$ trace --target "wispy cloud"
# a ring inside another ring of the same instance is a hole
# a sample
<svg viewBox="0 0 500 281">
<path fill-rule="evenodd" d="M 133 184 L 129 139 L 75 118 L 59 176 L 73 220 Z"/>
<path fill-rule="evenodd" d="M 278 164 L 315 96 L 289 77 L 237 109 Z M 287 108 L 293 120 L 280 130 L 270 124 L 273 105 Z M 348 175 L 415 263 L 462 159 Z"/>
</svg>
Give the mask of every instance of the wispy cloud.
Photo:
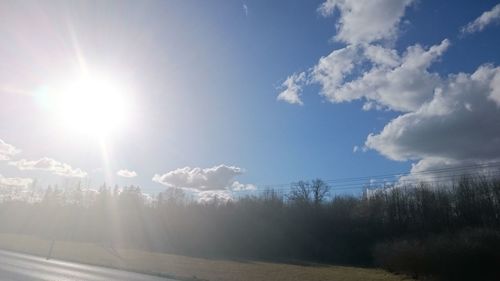
<svg viewBox="0 0 500 281">
<path fill-rule="evenodd" d="M 44 157 L 37 160 L 29 160 L 23 159 L 16 161 L 12 161 L 8 164 L 14 166 L 21 170 L 37 170 L 49 172 L 53 174 L 67 177 L 71 177 L 82 178 L 88 175 L 87 173 L 78 168 L 73 168 L 69 165 L 65 163 L 60 162 L 48 157 Z"/>
<path fill-rule="evenodd" d="M 245 16 L 248 16 L 248 7 L 244 2 L 242 5 L 243 11 L 244 9 Z"/>
<path fill-rule="evenodd" d="M 491 24 L 496 23 L 500 23 L 500 4 L 495 5 L 491 10 L 485 12 L 480 16 L 472 22 L 469 23 L 461 29 L 461 33 L 464 34 L 468 34 L 482 31 L 485 27 Z"/>
<path fill-rule="evenodd" d="M 292 104 L 303 105 L 303 102 L 301 98 L 302 91 L 304 84 L 306 81 L 306 75 L 305 71 L 300 73 L 296 73 L 290 76 L 283 82 L 281 86 L 282 92 L 277 96 L 277 100 L 286 102 Z"/>
</svg>

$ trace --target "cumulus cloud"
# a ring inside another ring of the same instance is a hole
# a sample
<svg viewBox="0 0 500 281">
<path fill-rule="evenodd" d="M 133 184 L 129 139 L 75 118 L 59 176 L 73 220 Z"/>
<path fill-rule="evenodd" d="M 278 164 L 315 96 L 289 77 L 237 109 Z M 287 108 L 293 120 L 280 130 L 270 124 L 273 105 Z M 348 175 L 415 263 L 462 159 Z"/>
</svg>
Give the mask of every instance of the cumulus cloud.
<svg viewBox="0 0 500 281">
<path fill-rule="evenodd" d="M 443 80 L 439 87 L 434 90 L 434 94 L 431 100 L 423 104 L 416 110 L 399 116 L 387 124 L 380 133 L 369 135 L 365 144 L 368 148 L 375 149 L 390 159 L 401 160 L 422 159 L 431 157 L 454 160 L 467 160 L 471 159 L 486 160 L 500 159 L 500 125 L 500 109 L 490 98 L 497 89 L 498 85 L 492 83 L 500 72 L 500 68 L 489 65 L 480 66 L 473 74 L 462 73 L 450 76 Z"/>
<path fill-rule="evenodd" d="M 50 172 L 57 175 L 68 177 L 72 177 L 81 178 L 87 176 L 87 173 L 78 168 L 73 168 L 69 165 L 55 160 L 47 157 L 36 160 L 29 160 L 23 159 L 16 161 L 12 161 L 8 164 L 14 166 L 21 170 L 37 170 Z"/>
<path fill-rule="evenodd" d="M 12 156 L 13 156 L 20 152 L 21 151 L 12 145 L 5 142 L 1 139 L 0 140 L 0 161 L 10 160 Z"/>
<path fill-rule="evenodd" d="M 293 75 L 287 79 L 295 82 L 283 83 L 287 88 L 278 97 L 285 93 L 290 96 L 294 96 L 297 91 L 302 89 L 304 82 L 311 83 L 318 83 L 321 87 L 321 94 L 333 103 L 339 103 L 362 99 L 366 100 L 363 110 L 382 109 L 389 109 L 397 111 L 407 112 L 418 109 L 423 103 L 427 102 L 432 98 L 434 89 L 439 86 L 441 80 L 438 74 L 429 72 L 428 68 L 450 47 L 450 41 L 445 39 L 439 44 L 426 48 L 418 44 L 408 47 L 405 52 L 401 55 L 395 50 L 376 45 L 349 45 L 343 48 L 335 50 L 327 56 L 320 58 L 318 62 L 306 76 L 296 81 Z M 302 104 L 298 96 L 295 103 Z"/>
<path fill-rule="evenodd" d="M 258 188 L 255 185 L 251 184 L 243 184 L 237 181 L 234 181 L 231 185 L 230 189 L 235 191 L 250 190 L 255 190 Z"/>
<path fill-rule="evenodd" d="M 397 36 L 398 30 L 398 26 L 405 12 L 406 8 L 412 4 L 416 0 L 328 0 L 319 7 L 319 12 L 324 16 L 332 15 L 336 9 L 340 13 L 337 25 L 337 33 L 334 39 L 350 44 L 369 43 L 382 40 L 392 40 Z"/>
<path fill-rule="evenodd" d="M 466 163 L 484 164 L 500 160 L 500 78 L 500 68 L 486 63 L 472 73 L 459 73 L 445 75 L 432 71 L 432 65 L 442 58 L 451 45 L 448 39 L 429 47 L 416 44 L 401 52 L 389 47 L 381 41 L 395 38 L 400 22 L 405 10 L 413 1 L 326 0 L 320 8 L 322 15 L 329 15 L 338 10 L 339 14 L 336 39 L 346 43 L 345 47 L 333 51 L 328 55 L 323 57 L 308 71 L 300 88 L 310 84 L 320 85 L 320 94 L 333 104 L 360 100 L 364 102 L 363 110 L 386 110 L 399 113 L 397 117 L 388 122 L 380 132 L 369 134 L 362 149 L 372 149 L 393 160 L 400 161 L 415 161 L 411 176 L 415 176 L 425 169 L 433 169 L 441 167 L 458 167 Z M 492 11 L 485 13 L 466 30 L 479 30 L 494 20 L 496 12 L 496 6 Z M 379 10 L 395 11 L 385 19 L 372 20 L 374 26 L 360 24 L 371 16 L 376 17 L 382 15 Z M 361 16 L 371 10 L 375 13 L 366 18 Z M 359 151 L 361 147 L 355 146 L 353 152 Z M 409 175 L 401 179 L 409 179 Z"/>
<path fill-rule="evenodd" d="M 490 86 L 491 92 L 489 96 L 490 99 L 493 100 L 500 108 L 500 73 L 497 71 L 491 81 Z M 471 111 L 472 109 L 469 105 L 470 109 Z"/>
<path fill-rule="evenodd" d="M 277 96 L 277 100 L 282 101 L 292 104 L 304 105 L 301 99 L 301 94 L 303 86 L 306 80 L 306 75 L 305 71 L 300 73 L 296 73 L 290 76 L 282 83 L 282 87 L 283 91 Z"/>
<path fill-rule="evenodd" d="M 376 65 L 380 66 L 395 67 L 399 66 L 401 64 L 400 57 L 396 50 L 385 48 L 379 45 L 365 45 L 364 54 L 366 57 L 368 59 Z"/>
<path fill-rule="evenodd" d="M 137 173 L 135 171 L 131 171 L 127 169 L 122 169 L 118 171 L 117 170 L 117 175 L 123 177 L 128 178 L 132 178 L 137 176 Z"/>
<path fill-rule="evenodd" d="M 226 189 L 222 190 L 196 190 L 193 194 L 194 199 L 198 202 L 203 203 L 222 202 L 226 202 L 231 201 L 235 199 L 235 197 L 232 191 L 241 191 L 248 190 L 246 191 L 256 190 L 257 186 L 250 184 L 243 184 L 235 180 L 231 185 L 231 186 Z"/>
<path fill-rule="evenodd" d="M 395 51 L 371 43 L 387 40 L 391 40 L 396 37 L 399 24 L 407 7 L 412 4 L 415 0 L 328 0 L 319 7 L 319 12 L 325 16 L 331 15 L 335 10 L 339 10 L 340 14 L 337 26 L 337 34 L 335 38 L 339 41 L 347 43 L 346 47 L 334 51 L 327 56 L 321 58 L 316 66 L 308 73 L 303 72 L 289 76 L 282 85 L 282 90 L 276 99 L 293 104 L 303 105 L 301 95 L 304 85 L 311 82 L 320 84 L 323 88 L 323 93 L 331 102 L 342 102 L 360 98 L 361 93 L 364 89 L 345 89 L 338 91 L 347 79 L 353 75 L 358 66 L 368 59 L 378 66 L 370 76 L 383 75 L 385 68 L 401 65 L 400 59 Z M 356 85 L 350 85 L 360 87 L 361 82 Z M 372 78 L 366 77 L 365 82 Z"/>
<path fill-rule="evenodd" d="M 233 166 L 220 165 L 209 168 L 197 168 L 186 167 L 173 170 L 161 175 L 157 174 L 153 176 L 153 181 L 164 185 L 168 187 L 186 188 L 190 189 L 206 191 L 209 190 L 224 190 L 231 189 L 240 190 L 244 188 L 252 188 L 252 185 L 243 185 L 233 179 L 237 176 L 243 174 L 243 169 Z"/>
<path fill-rule="evenodd" d="M 220 202 L 225 202 L 230 201 L 234 199 L 232 195 L 229 191 L 225 190 L 211 190 L 209 191 L 200 191 L 195 194 L 195 199 L 197 202 L 204 203 L 210 203 L 215 201 Z"/>
<path fill-rule="evenodd" d="M 500 4 L 495 5 L 491 10 L 485 12 L 480 16 L 472 22 L 469 23 L 461 29 L 461 33 L 464 34 L 468 34 L 482 31 L 485 27 L 491 24 L 496 23 L 498 24 L 500 21 Z"/>
<path fill-rule="evenodd" d="M 19 177 L 7 178 L 0 174 L 0 187 L 5 188 L 5 187 L 12 188 L 26 188 L 30 186 L 33 182 L 33 179 L 29 178 L 23 178 Z"/>
<path fill-rule="evenodd" d="M 448 40 L 443 40 L 441 43 L 426 49 L 417 44 L 408 48 L 401 58 L 396 51 L 373 45 L 362 47 L 354 47 L 350 46 L 343 49 L 334 51 L 328 56 L 319 60 L 312 73 L 312 80 L 320 84 L 324 96 L 331 102 L 338 103 L 360 99 L 366 99 L 365 110 L 387 108 L 398 111 L 410 111 L 418 109 L 421 105 L 432 98 L 434 89 L 439 85 L 440 79 L 438 75 L 427 70 L 432 63 L 443 54 L 450 44 Z M 366 68 L 366 64 L 371 65 L 370 69 L 350 81 L 346 81 L 346 74 L 350 74 L 355 69 L 359 69 L 363 64 Z M 345 51 L 349 49 L 357 49 L 346 55 Z"/>
<path fill-rule="evenodd" d="M 331 52 L 328 56 L 321 58 L 310 74 L 312 82 L 318 83 L 322 86 L 324 95 L 328 97 L 332 97 L 331 101 L 335 100 L 335 92 L 343 83 L 346 77 L 351 74 L 355 66 L 359 64 L 360 52 L 360 48 L 357 46 L 351 45 Z"/>
<path fill-rule="evenodd" d="M 409 183 L 424 182 L 441 185 L 444 184 L 454 183 L 463 176 L 468 174 L 475 175 L 481 175 L 487 178 L 492 177 L 498 177 L 498 163 L 484 160 L 462 161 L 453 159 L 436 157 L 427 157 L 413 164 L 409 174 L 400 177 L 398 181 L 398 185 L 404 185 Z"/>
</svg>

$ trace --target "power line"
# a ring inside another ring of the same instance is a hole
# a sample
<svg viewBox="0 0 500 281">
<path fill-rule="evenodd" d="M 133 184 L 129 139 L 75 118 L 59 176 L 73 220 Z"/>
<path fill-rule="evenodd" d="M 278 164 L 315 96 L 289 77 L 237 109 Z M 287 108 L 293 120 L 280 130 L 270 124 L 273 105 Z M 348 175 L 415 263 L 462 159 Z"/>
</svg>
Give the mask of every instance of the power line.
<svg viewBox="0 0 500 281">
<path fill-rule="evenodd" d="M 386 188 L 396 187 L 396 184 L 387 184 L 389 185 L 374 187 L 370 188 L 369 186 L 361 185 L 349 186 L 331 187 L 330 192 L 334 192 L 349 190 L 383 190 Z M 282 193 L 285 193 L 293 190 L 293 187 L 286 187 L 288 188 L 272 189 L 246 190 L 234 191 L 230 191 L 233 193 L 241 193 L 246 192 L 247 194 L 268 192 L 270 191 Z M 446 179 L 437 180 L 429 181 L 423 182 L 431 186 L 435 186 L 441 184 L 449 183 L 454 178 L 450 178 Z M 483 178 L 487 180 L 494 179 L 500 179 L 500 173 L 489 177 Z M 403 185 L 400 185 L 400 187 L 405 188 L 413 183 L 407 183 Z M 417 184 L 421 182 L 416 181 L 412 184 Z"/>
<path fill-rule="evenodd" d="M 371 180 L 384 181 L 384 183 L 389 185 L 397 183 L 402 184 L 412 184 L 419 183 L 434 184 L 452 181 L 465 174 L 464 172 L 476 171 L 476 175 L 493 179 L 500 177 L 500 173 L 491 173 L 481 174 L 477 173 L 477 169 L 483 169 L 500 168 L 500 162 L 488 162 L 490 163 L 485 163 L 469 165 L 465 165 L 454 167 L 436 169 L 432 169 L 416 172 L 410 172 L 386 174 L 381 175 L 357 177 L 324 180 L 325 183 L 330 184 L 334 184 L 331 188 L 332 191 L 341 190 L 364 189 L 368 187 L 366 181 Z M 248 190 L 232 191 L 235 192 L 261 192 L 269 189 L 283 191 L 292 190 L 294 182 L 290 183 L 260 185 L 266 189 L 254 190 Z M 423 180 L 419 178 L 409 178 L 401 180 L 401 177 L 410 176 L 426 175 L 428 174 L 432 175 L 432 180 Z M 447 173 L 455 173 L 453 174 L 445 174 Z"/>
<path fill-rule="evenodd" d="M 500 167 L 500 162 L 491 165 L 487 164 L 479 164 L 467 166 L 454 167 L 437 169 L 428 170 L 417 172 L 412 172 L 398 173 L 382 175 L 374 176 L 369 176 L 343 179 L 327 180 L 324 182 L 331 182 L 329 183 L 340 182 L 356 181 L 363 180 L 380 179 L 391 178 L 406 176 L 420 175 L 431 174 L 437 174 L 451 172 L 464 171 L 485 168 Z"/>
<path fill-rule="evenodd" d="M 412 175 L 418 175 L 434 173 L 439 173 L 455 171 L 463 171 L 472 169 L 487 168 L 496 167 L 500 167 L 500 162 L 492 162 L 488 163 L 469 165 L 454 167 L 435 169 L 429 169 L 424 171 L 416 172 L 405 172 L 386 174 L 369 176 L 355 177 L 334 179 L 324 180 L 324 182 L 331 183 L 348 182 L 355 181 L 376 179 L 393 178 Z M 294 183 L 290 183 L 272 184 L 261 185 L 267 187 L 274 187 L 287 186 Z"/>
</svg>

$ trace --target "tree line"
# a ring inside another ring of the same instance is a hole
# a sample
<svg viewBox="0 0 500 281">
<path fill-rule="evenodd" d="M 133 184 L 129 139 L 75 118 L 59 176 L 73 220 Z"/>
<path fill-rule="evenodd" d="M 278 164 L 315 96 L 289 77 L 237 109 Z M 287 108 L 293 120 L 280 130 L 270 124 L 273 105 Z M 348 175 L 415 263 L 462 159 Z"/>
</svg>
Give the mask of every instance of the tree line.
<svg viewBox="0 0 500 281">
<path fill-rule="evenodd" d="M 446 278 L 461 270 L 472 270 L 497 274 L 495 267 L 483 262 L 474 268 L 468 267 L 456 268 L 457 263 L 479 258 L 500 262 L 500 234 L 500 180 L 465 177 L 453 184 L 444 186 L 431 186 L 420 184 L 392 188 L 373 193 L 369 196 L 330 196 L 330 187 L 323 180 L 303 181 L 293 184 L 289 193 L 284 194 L 274 190 L 268 190 L 258 195 L 244 197 L 231 201 L 216 201 L 201 203 L 192 200 L 180 189 L 171 188 L 161 193 L 153 200 L 146 200 L 138 187 L 113 188 L 102 187 L 92 200 L 85 200 L 81 188 L 70 191 L 47 189 L 41 201 L 33 202 L 22 200 L 5 200 L 0 203 L 0 232 L 35 235 L 49 239 L 91 242 L 118 248 L 132 248 L 169 253 L 207 257 L 285 261 L 305 261 L 370 266 L 375 265 L 415 275 L 437 274 Z M 436 266 L 433 257 L 456 258 L 457 252 L 462 259 L 451 265 Z M 452 273 L 442 270 L 453 267 Z"/>
</svg>

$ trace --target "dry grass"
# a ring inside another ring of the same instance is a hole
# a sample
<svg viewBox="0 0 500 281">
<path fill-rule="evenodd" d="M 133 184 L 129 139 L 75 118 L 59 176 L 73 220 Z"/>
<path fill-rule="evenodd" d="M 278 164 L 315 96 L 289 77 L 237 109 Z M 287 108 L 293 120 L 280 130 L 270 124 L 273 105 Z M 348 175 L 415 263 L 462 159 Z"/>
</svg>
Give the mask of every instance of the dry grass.
<svg viewBox="0 0 500 281">
<path fill-rule="evenodd" d="M 196 258 L 183 256 L 122 249 L 114 250 L 95 244 L 58 241 L 54 245 L 50 256 L 54 258 L 96 265 L 126 269 L 127 270 L 187 278 L 195 278 L 212 281 L 247 281 L 254 280 L 269 281 L 353 281 L 357 280 L 370 281 L 391 281 L 410 280 L 378 269 L 369 269 L 352 267 L 317 265 L 297 265 L 261 262 L 245 262 Z M 26 236 L 6 234 L 0 234 L 0 248 L 2 249 L 27 253 L 42 256 L 48 256 L 51 246 L 51 241 L 30 236 Z"/>
</svg>

